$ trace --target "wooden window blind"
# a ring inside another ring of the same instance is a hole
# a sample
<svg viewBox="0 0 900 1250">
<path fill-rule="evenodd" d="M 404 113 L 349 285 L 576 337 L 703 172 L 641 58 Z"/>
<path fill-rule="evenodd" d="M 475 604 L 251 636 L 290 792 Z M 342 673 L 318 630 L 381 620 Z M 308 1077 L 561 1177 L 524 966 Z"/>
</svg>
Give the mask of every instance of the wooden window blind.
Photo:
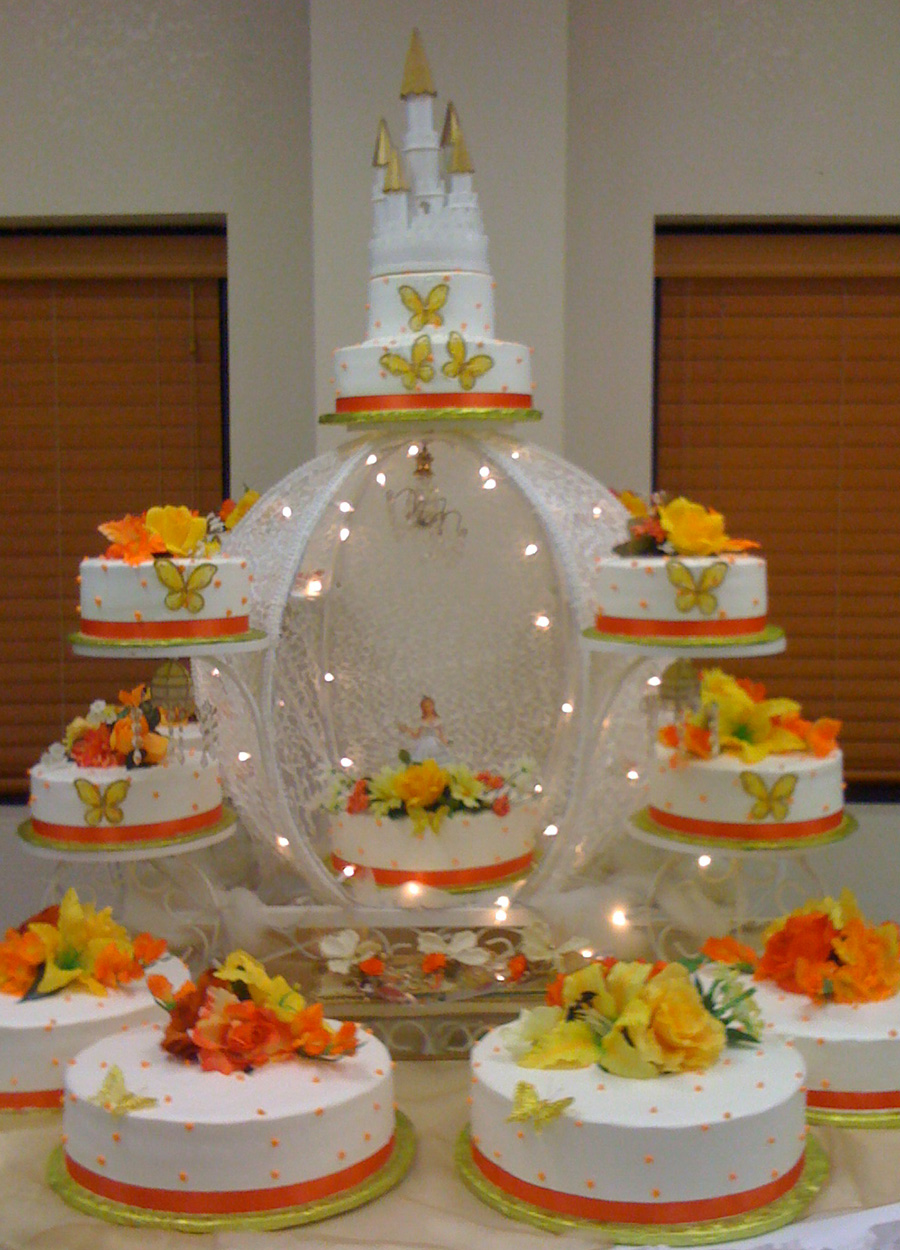
<svg viewBox="0 0 900 1250">
<path fill-rule="evenodd" d="M 0 522 L 4 533 L 0 562 L 5 607 L 0 623 L 0 794 L 20 794 L 27 789 L 26 770 L 94 698 L 114 698 L 119 690 L 147 679 L 155 666 L 144 662 L 73 657 L 66 636 L 77 628 L 77 575 L 80 558 L 104 550 L 97 524 L 156 503 L 184 503 L 203 511 L 218 507 L 223 493 L 223 408 L 220 297 L 225 271 L 225 239 L 223 234 L 117 235 L 0 235 Z"/>
<path fill-rule="evenodd" d="M 727 234 L 659 234 L 656 242 L 657 308 L 655 483 L 661 489 L 683 493 L 721 509 L 734 536 L 758 538 L 768 561 L 771 620 L 787 630 L 787 652 L 769 659 L 731 661 L 727 667 L 764 681 L 770 692 L 799 699 L 808 715 L 840 717 L 847 779 L 862 783 L 900 783 L 900 546 L 894 533 L 900 490 L 900 236 L 891 234 Z"/>
</svg>

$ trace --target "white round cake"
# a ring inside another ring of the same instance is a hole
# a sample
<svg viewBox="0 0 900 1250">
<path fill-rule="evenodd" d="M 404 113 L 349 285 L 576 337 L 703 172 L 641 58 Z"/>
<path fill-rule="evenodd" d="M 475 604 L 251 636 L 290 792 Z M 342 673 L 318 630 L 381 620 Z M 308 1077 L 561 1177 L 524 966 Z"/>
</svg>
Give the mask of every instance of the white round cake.
<svg viewBox="0 0 900 1250">
<path fill-rule="evenodd" d="M 454 814 L 444 820 L 436 834 L 429 828 L 416 837 L 411 817 L 376 817 L 368 813 L 330 815 L 330 838 L 333 865 L 340 870 L 350 866 L 369 869 L 378 885 L 395 887 L 411 881 L 443 889 L 472 890 L 490 887 L 531 869 L 539 815 L 533 805 L 526 804 L 512 808 L 502 817 L 490 810 Z"/>
<path fill-rule="evenodd" d="M 30 769 L 30 820 L 20 831 L 29 843 L 52 850 L 87 852 L 169 847 L 207 837 L 221 827 L 226 818 L 218 766 L 204 754 L 201 746 L 183 744 L 182 760 L 167 757 L 159 764 L 130 769 L 123 766 L 105 767 L 83 767 L 70 760 L 38 763 Z"/>
<path fill-rule="evenodd" d="M 718 644 L 745 645 L 764 640 L 767 623 L 767 577 L 764 557 L 728 553 L 714 556 L 638 556 L 606 555 L 597 560 L 593 579 L 594 595 L 598 606 L 594 629 L 587 636 L 636 642 L 711 645 Z"/>
<path fill-rule="evenodd" d="M 0 1110 L 20 1111 L 59 1107 L 62 1100 L 64 1079 L 77 1053 L 106 1035 L 114 1032 L 123 1036 L 137 1026 L 166 1019 L 165 1014 L 149 993 L 144 979 L 99 995 L 80 989 L 24 1000 L 0 993 Z M 176 988 L 188 978 L 188 969 L 175 957 L 167 957 L 150 966 L 149 972 L 165 975 Z"/>
<path fill-rule="evenodd" d="M 765 1023 L 766 1035 L 790 1038 L 808 1066 L 807 1105 L 814 1112 L 836 1113 L 840 1118 L 849 1114 L 894 1113 L 900 1116 L 900 994 L 882 1001 L 854 1004 L 816 1003 L 804 995 L 787 992 L 766 982 L 752 981 L 756 1000 Z"/>
<path fill-rule="evenodd" d="M 395 1148 L 395 1116 L 391 1059 L 385 1047 L 368 1035 L 354 1054 L 336 1061 L 292 1060 L 267 1064 L 246 1073 L 207 1072 L 162 1051 L 160 1028 L 155 1025 L 112 1036 L 82 1051 L 67 1071 L 63 1120 L 64 1164 L 70 1178 L 90 1194 L 146 1212 L 179 1216 L 234 1216 L 271 1213 L 299 1207 L 359 1186 L 388 1163 Z M 124 1114 L 103 1096 L 104 1081 L 114 1070 L 119 1084 L 142 1104 Z"/>
<path fill-rule="evenodd" d="M 657 835 L 684 842 L 715 843 L 795 848 L 830 841 L 847 831 L 843 802 L 842 752 L 836 747 L 823 757 L 800 751 L 770 755 L 753 765 L 724 752 L 709 759 L 692 758 L 657 742 L 649 777 L 649 805 L 644 814 L 649 823 L 637 823 Z"/>
<path fill-rule="evenodd" d="M 208 558 L 161 557 L 136 564 L 102 557 L 86 558 L 80 563 L 80 631 L 76 639 L 90 643 L 146 645 L 235 641 L 249 630 L 249 607 L 253 575 L 246 560 L 218 553 Z"/>
<path fill-rule="evenodd" d="M 575 1070 L 522 1068 L 508 1053 L 497 1029 L 478 1041 L 471 1053 L 471 1148 L 473 1165 L 498 1189 L 545 1212 L 606 1222 L 644 1225 L 690 1223 L 739 1215 L 767 1205 L 792 1189 L 803 1169 L 805 1151 L 805 1070 L 802 1058 L 788 1043 L 775 1041 L 747 1049 L 730 1050 L 709 1069 L 638 1080 L 612 1075 L 595 1066 Z M 524 1080 L 532 1086 L 538 1100 L 573 1100 L 554 1118 L 540 1125 L 521 1117 L 511 1120 L 516 1088 Z"/>
</svg>

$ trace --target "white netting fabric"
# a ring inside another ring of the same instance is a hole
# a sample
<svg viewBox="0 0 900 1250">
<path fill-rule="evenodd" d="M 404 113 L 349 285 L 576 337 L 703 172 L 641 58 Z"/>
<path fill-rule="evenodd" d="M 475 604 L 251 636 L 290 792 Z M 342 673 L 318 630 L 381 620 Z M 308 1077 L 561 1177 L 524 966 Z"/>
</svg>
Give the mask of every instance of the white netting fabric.
<svg viewBox="0 0 900 1250">
<path fill-rule="evenodd" d="M 620 770 L 593 767 L 603 732 L 596 719 L 596 700 L 608 704 L 626 672 L 619 657 L 589 656 L 581 647 L 580 632 L 592 619 L 591 577 L 595 562 L 624 533 L 625 512 L 614 496 L 575 466 L 506 432 L 458 427 L 430 431 L 392 428 L 368 433 L 299 468 L 270 490 L 232 535 L 227 552 L 245 556 L 255 568 L 251 622 L 270 636 L 269 651 L 219 661 L 194 661 L 197 695 L 214 725 L 224 782 L 266 860 L 296 869 L 320 902 L 347 897 L 323 861 L 321 805 L 331 770 L 350 759 L 353 770 L 370 772 L 395 761 L 404 738 L 400 727 L 418 719 L 421 696 L 433 697 L 455 758 L 476 768 L 504 769 L 521 756 L 533 758 L 543 790 L 541 819 L 560 828 L 528 886 L 532 894 L 545 881 L 557 884 L 634 803 Z M 629 739 L 647 731 L 640 702 L 624 700 L 616 719 L 633 722 Z M 433 459 L 428 478 L 414 474 L 423 438 Z M 424 488 L 429 495 L 425 512 L 414 504 Z"/>
</svg>

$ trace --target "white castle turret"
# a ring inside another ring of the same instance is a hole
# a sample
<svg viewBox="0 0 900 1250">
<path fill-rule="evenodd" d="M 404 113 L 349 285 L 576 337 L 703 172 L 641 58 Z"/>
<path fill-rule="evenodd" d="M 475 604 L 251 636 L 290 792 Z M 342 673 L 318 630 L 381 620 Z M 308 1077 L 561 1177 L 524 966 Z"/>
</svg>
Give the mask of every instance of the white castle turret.
<svg viewBox="0 0 900 1250">
<path fill-rule="evenodd" d="M 435 92 L 419 32 L 414 30 L 404 67 L 401 95 L 407 116 L 403 147 L 395 146 L 384 118 L 378 123 L 373 161 L 372 224 L 365 341 L 337 349 L 334 355 L 335 412 L 321 417 L 324 422 L 360 423 L 443 418 L 534 419 L 529 348 L 497 339 L 494 327 L 494 286 L 488 264 L 487 243 L 473 181 L 473 168 L 456 108 L 449 102 L 439 138 L 432 115 Z"/>
<path fill-rule="evenodd" d="M 440 141 L 434 125 L 433 102 L 436 94 L 418 30 L 414 30 L 405 64 L 401 91 L 406 113 L 406 134 L 398 156 L 399 174 L 390 175 L 389 156 L 385 164 L 385 141 L 394 152 L 384 119 L 379 123 L 375 162 L 377 181 L 379 169 L 386 168 L 389 173 L 373 196 L 373 232 L 370 244 L 370 273 L 374 276 L 404 270 L 460 269 L 488 273 L 487 242 L 472 179 L 472 170 L 456 111 L 450 103 Z"/>
</svg>

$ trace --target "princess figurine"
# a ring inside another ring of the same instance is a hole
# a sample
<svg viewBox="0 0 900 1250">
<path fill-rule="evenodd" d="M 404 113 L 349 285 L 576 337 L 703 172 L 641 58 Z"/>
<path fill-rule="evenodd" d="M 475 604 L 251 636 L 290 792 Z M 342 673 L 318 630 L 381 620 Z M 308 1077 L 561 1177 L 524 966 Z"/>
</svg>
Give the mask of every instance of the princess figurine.
<svg viewBox="0 0 900 1250">
<path fill-rule="evenodd" d="M 407 748 L 412 762 L 420 763 L 429 758 L 439 763 L 446 762 L 448 755 L 448 741 L 442 727 L 441 720 L 436 711 L 434 699 L 429 696 L 423 696 L 420 701 L 421 720 L 419 726 L 399 725 L 400 730 L 404 737 L 410 740 L 410 744 Z"/>
</svg>

